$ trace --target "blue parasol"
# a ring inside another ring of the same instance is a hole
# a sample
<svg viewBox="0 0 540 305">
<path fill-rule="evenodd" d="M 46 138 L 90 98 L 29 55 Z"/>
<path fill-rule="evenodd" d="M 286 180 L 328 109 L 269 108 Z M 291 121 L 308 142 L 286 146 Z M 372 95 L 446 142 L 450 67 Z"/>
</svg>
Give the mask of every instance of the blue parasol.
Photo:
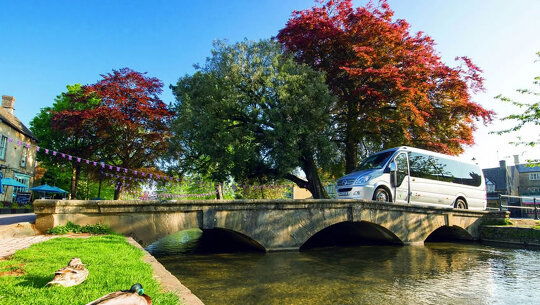
<svg viewBox="0 0 540 305">
<path fill-rule="evenodd" d="M 63 193 L 68 193 L 68 192 L 60 188 L 54 186 L 50 186 L 46 184 L 39 186 L 30 188 L 30 190 L 37 192 L 50 193 L 62 194 Z"/>
</svg>

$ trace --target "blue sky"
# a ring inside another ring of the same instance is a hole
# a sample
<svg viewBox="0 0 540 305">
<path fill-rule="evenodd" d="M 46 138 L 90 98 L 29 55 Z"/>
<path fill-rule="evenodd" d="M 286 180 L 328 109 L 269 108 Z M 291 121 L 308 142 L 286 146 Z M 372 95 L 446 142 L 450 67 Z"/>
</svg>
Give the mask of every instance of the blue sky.
<svg viewBox="0 0 540 305">
<path fill-rule="evenodd" d="M 209 53 L 214 39 L 227 39 L 232 42 L 246 38 L 254 40 L 274 36 L 285 24 L 294 9 L 300 10 L 313 6 L 313 0 L 280 0 L 134 1 L 59 1 L 16 1 L 0 0 L 0 95 L 11 95 L 16 97 L 16 115 L 26 124 L 44 107 L 52 104 L 54 97 L 65 90 L 66 84 L 95 82 L 99 75 L 121 67 L 129 67 L 159 78 L 166 84 L 162 99 L 167 102 L 174 101 L 168 85 L 176 82 L 179 77 L 193 71 L 192 64 L 202 62 Z M 540 26 L 540 0 L 505 1 L 501 0 L 411 0 L 407 1 L 389 0 L 397 18 L 406 18 L 414 31 L 423 31 L 435 39 L 438 50 L 445 62 L 451 65 L 455 56 L 468 56 L 485 71 L 486 92 L 475 96 L 475 100 L 502 115 L 510 113 L 513 109 L 492 99 L 499 93 L 514 96 L 514 88 L 531 87 L 533 77 L 540 74 L 540 62 L 535 64 L 535 53 L 540 51 L 540 40 L 538 33 Z M 466 151 L 464 158 L 476 157 L 481 166 L 496 166 L 498 160 L 519 152 L 525 158 L 540 158 L 539 153 L 531 149 L 515 148 L 507 143 L 515 136 L 503 137 L 487 134 L 503 125 L 499 121 L 490 126 L 479 128 L 476 134 L 477 144 Z"/>
</svg>

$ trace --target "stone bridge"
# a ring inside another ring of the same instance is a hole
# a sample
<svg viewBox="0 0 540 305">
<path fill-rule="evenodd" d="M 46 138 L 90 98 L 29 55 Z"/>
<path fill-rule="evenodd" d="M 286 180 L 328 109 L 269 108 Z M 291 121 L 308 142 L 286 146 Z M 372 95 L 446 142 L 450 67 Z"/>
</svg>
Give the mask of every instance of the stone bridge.
<svg viewBox="0 0 540 305">
<path fill-rule="evenodd" d="M 354 200 L 309 200 L 256 200 L 190 201 L 89 201 L 67 200 L 38 200 L 34 202 L 37 229 L 43 232 L 52 227 L 65 224 L 69 221 L 80 225 L 101 223 L 109 226 L 117 232 L 133 237 L 144 245 L 148 245 L 161 238 L 185 229 L 199 228 L 203 230 L 225 230 L 248 242 L 259 249 L 267 251 L 286 250 L 297 250 L 309 243 L 314 237 L 340 226 L 342 233 L 354 238 L 376 241 L 384 241 L 402 245 L 421 244 L 430 236 L 446 234 L 458 239 L 479 240 L 479 226 L 487 220 L 507 216 L 498 212 L 459 210 L 446 208 L 418 206 Z"/>
</svg>

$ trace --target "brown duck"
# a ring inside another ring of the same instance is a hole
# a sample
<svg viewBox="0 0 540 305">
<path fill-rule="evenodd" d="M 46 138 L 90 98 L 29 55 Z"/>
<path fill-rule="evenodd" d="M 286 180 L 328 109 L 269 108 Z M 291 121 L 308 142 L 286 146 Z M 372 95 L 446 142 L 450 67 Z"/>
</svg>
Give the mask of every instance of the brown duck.
<svg viewBox="0 0 540 305">
<path fill-rule="evenodd" d="M 74 258 L 69 261 L 67 266 L 60 269 L 56 271 L 53 280 L 47 283 L 46 286 L 60 286 L 69 287 L 77 285 L 85 281 L 88 276 L 89 272 L 85 267 L 80 258 Z"/>
<path fill-rule="evenodd" d="M 144 290 L 141 284 L 137 283 L 132 286 L 129 290 L 124 290 L 111 293 L 104 296 L 98 299 L 85 305 L 151 305 L 152 301 L 150 297 L 144 294 Z"/>
</svg>

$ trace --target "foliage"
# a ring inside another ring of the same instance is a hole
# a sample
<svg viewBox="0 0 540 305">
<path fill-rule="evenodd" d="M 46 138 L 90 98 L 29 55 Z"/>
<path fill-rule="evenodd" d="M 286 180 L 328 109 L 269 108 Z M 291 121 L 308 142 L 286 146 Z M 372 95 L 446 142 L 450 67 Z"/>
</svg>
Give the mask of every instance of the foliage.
<svg viewBox="0 0 540 305">
<path fill-rule="evenodd" d="M 57 226 L 48 230 L 46 234 L 61 235 L 71 233 L 79 233 L 100 234 L 115 234 L 108 226 L 101 224 L 97 224 L 81 226 L 73 223 L 69 222 L 65 225 L 61 226 Z"/>
<path fill-rule="evenodd" d="M 512 223 L 509 218 L 488 218 L 482 222 L 482 225 L 488 226 L 487 225 L 503 226 L 507 226 L 512 225 Z"/>
<path fill-rule="evenodd" d="M 346 171 L 354 170 L 360 153 L 401 145 L 410 145 L 450 154 L 463 153 L 463 145 L 474 144 L 473 133 L 477 119 L 483 119 L 485 123 L 491 120 L 493 113 L 472 101 L 471 94 L 483 89 L 481 71 L 467 57 L 458 57 L 463 66 L 452 68 L 443 63 L 434 48 L 435 41 L 421 32 L 412 35 L 408 23 L 401 19 L 393 20 L 393 12 L 385 0 L 380 0 L 377 5 L 370 1 L 366 6 L 355 8 L 352 0 L 328 0 L 322 1 L 322 6 L 295 12 L 285 27 L 279 33 L 277 38 L 296 59 L 326 73 L 328 86 L 339 99 L 333 110 L 339 133 L 339 140 L 345 148 Z"/>
<path fill-rule="evenodd" d="M 235 198 L 240 199 L 283 199 L 292 198 L 292 186 L 288 185 L 251 185 L 238 188 L 235 194 Z"/>
<path fill-rule="evenodd" d="M 287 179 L 311 191 L 316 198 L 326 197 L 318 175 L 318 168 L 327 165 L 335 154 L 335 147 L 330 140 L 332 136 L 329 111 L 333 100 L 325 83 L 324 75 L 306 66 L 295 63 L 292 58 L 283 54 L 279 45 L 271 41 L 250 42 L 246 41 L 231 45 L 221 42 L 216 42 L 211 56 L 203 67 L 198 66 L 195 74 L 182 77 L 172 88 L 177 100 L 175 105 L 177 113 L 172 129 L 174 133 L 171 149 L 179 160 L 179 166 L 185 173 L 198 173 L 220 183 L 231 177 L 240 183 L 256 180 L 263 183 L 277 179 Z M 307 181 L 292 172 L 300 167 L 307 176 Z"/>
<path fill-rule="evenodd" d="M 499 95 L 495 98 L 525 110 L 521 113 L 513 114 L 502 118 L 503 121 L 508 120 L 515 121 L 516 125 L 510 128 L 494 132 L 498 134 L 503 134 L 517 131 L 527 125 L 540 126 L 540 100 L 530 102 L 518 102 L 502 95 Z M 525 97 L 536 98 L 540 97 L 540 90 L 520 89 L 516 91 Z M 540 132 L 529 136 L 538 138 L 534 139 L 530 139 L 523 141 L 516 142 L 516 144 L 525 144 L 530 146 L 534 146 L 540 143 Z M 534 78 L 533 84 L 540 87 L 540 75 Z M 540 51 L 536 54 L 540 59 Z"/>
<path fill-rule="evenodd" d="M 78 85 L 68 86 L 68 92 L 61 94 L 55 101 L 53 107 L 44 108 L 31 123 L 32 129 L 42 146 L 84 158 L 98 160 L 117 166 L 136 170 L 155 166 L 158 158 L 167 150 L 168 128 L 169 121 L 173 114 L 159 98 L 163 84 L 156 78 L 148 77 L 143 73 L 124 68 L 102 76 L 101 80 L 94 84 L 84 86 Z M 66 164 L 41 154 L 42 166 L 51 171 L 54 177 L 65 170 Z M 80 178 L 82 164 L 72 160 L 71 197 L 76 198 L 77 185 Z M 102 178 L 99 169 L 87 165 L 86 196 L 94 192 L 89 190 L 91 182 Z M 114 188 L 114 198 L 118 199 L 121 188 Z M 103 184 L 122 185 L 123 180 Z"/>
<path fill-rule="evenodd" d="M 11 270 L 14 265 L 23 271 L 20 276 L 0 276 L 0 303 L 4 305 L 27 304 L 53 305 L 70 304 L 85 304 L 110 292 L 129 289 L 134 283 L 141 283 L 147 295 L 151 296 L 155 304 L 179 304 L 178 298 L 170 293 L 163 293 L 161 288 L 154 278 L 151 266 L 142 261 L 143 252 L 127 243 L 123 236 L 95 236 L 87 238 L 57 238 L 31 246 L 30 248 L 18 251 L 8 260 L 0 261 L 0 270 Z M 70 288 L 60 287 L 43 287 L 54 276 L 54 272 L 67 264 L 72 257 L 79 257 L 89 270 L 89 278 L 81 284 Z"/>
<path fill-rule="evenodd" d="M 0 208 L 7 209 L 32 209 L 32 206 L 29 204 L 20 204 L 13 202 L 5 202 L 5 200 Z"/>
<path fill-rule="evenodd" d="M 190 200 L 215 199 L 215 183 L 207 179 L 195 176 L 188 176 L 183 179 L 181 184 L 167 184 L 158 188 L 158 198 L 168 200 Z M 253 182 L 246 185 L 241 185 L 232 181 L 226 181 L 223 185 L 223 199 L 229 200 L 236 199 L 282 199 L 291 197 L 291 185 L 284 185 L 283 181 L 279 184 L 269 185 L 259 185 Z M 173 194 L 178 196 L 166 197 L 162 194 Z M 205 194 L 209 195 L 201 196 Z M 191 194 L 194 196 L 189 196 Z"/>
<path fill-rule="evenodd" d="M 195 176 L 191 176 L 189 177 L 184 177 L 181 183 L 177 184 L 170 184 L 158 185 L 157 198 L 165 200 L 191 200 L 212 199 L 216 199 L 215 190 L 215 183 L 207 179 Z M 230 188 L 224 187 L 224 197 L 221 199 L 233 199 L 233 194 Z M 166 197 L 166 194 L 181 195 L 174 197 Z M 206 193 L 208 195 L 201 196 Z M 187 196 L 192 195 L 194 196 Z"/>
<path fill-rule="evenodd" d="M 68 116 L 72 123 L 90 121 L 95 122 L 97 130 L 97 135 L 105 144 L 102 157 L 107 163 L 126 168 L 136 169 L 155 166 L 156 162 L 167 149 L 167 140 L 169 136 L 169 129 L 168 124 L 173 114 L 159 97 L 163 84 L 159 79 L 147 76 L 143 73 L 137 72 L 127 68 L 124 68 L 102 76 L 102 80 L 86 87 L 87 92 L 94 94 L 100 98 L 101 102 L 99 106 L 91 110 Z M 119 199 L 120 187 L 115 194 L 115 199 Z M 122 185 L 122 180 L 117 180 L 118 185 Z"/>
<path fill-rule="evenodd" d="M 84 87 L 79 84 L 67 85 L 67 91 L 57 96 L 52 106 L 43 108 L 38 115 L 31 120 L 30 127 L 35 136 L 39 139 L 39 146 L 88 159 L 95 157 L 100 148 L 101 144 L 95 133 L 94 123 L 90 121 L 81 122 L 77 125 L 65 121 L 61 113 L 82 112 L 92 109 L 98 106 L 100 100 L 93 95 L 85 93 Z M 58 185 L 63 188 L 71 190 L 72 198 L 77 198 L 77 186 L 81 169 L 81 164 L 73 160 L 69 162 L 44 154 L 39 153 L 38 158 L 41 167 L 45 170 L 42 182 L 54 185 Z"/>
</svg>

